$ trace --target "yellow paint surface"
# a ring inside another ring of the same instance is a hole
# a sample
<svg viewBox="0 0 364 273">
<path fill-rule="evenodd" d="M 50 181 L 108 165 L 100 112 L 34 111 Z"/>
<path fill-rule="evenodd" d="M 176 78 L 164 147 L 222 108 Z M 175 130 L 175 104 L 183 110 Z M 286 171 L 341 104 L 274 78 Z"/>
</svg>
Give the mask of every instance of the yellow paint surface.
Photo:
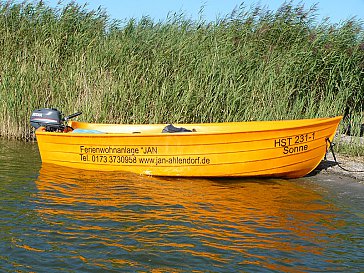
<svg viewBox="0 0 364 273">
<path fill-rule="evenodd" d="M 304 176 L 313 170 L 323 158 L 327 149 L 327 137 L 332 141 L 338 125 L 342 117 L 331 118 L 297 120 L 198 124 L 180 124 L 175 126 L 195 130 L 195 132 L 175 133 L 161 133 L 166 124 L 137 125 L 95 124 L 71 121 L 69 125 L 75 129 L 96 130 L 100 133 L 81 133 L 69 132 L 65 133 L 51 132 L 45 132 L 43 126 L 36 131 L 37 139 L 42 162 L 83 169 L 106 171 L 124 171 L 157 176 L 221 177 L 226 176 L 271 176 L 292 178 Z"/>
</svg>

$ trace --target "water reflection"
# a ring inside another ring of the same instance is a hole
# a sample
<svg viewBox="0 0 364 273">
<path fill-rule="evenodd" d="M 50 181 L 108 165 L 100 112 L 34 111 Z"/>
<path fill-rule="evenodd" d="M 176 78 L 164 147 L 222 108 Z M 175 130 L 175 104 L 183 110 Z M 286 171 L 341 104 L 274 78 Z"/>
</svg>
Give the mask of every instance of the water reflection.
<svg viewBox="0 0 364 273">
<path fill-rule="evenodd" d="M 74 263 L 84 270 L 95 268 L 107 270 L 123 268 L 123 271 L 151 270 L 156 269 L 160 272 L 208 271 L 231 272 L 244 270 L 294 272 L 321 270 L 333 271 L 343 269 L 333 260 L 327 259 L 326 254 L 331 237 L 335 235 L 337 228 L 346 223 L 336 219 L 337 209 L 316 192 L 303 187 L 291 180 L 244 180 L 161 178 L 148 177 L 125 173 L 95 172 L 61 168 L 53 165 L 43 165 L 36 183 L 38 192 L 34 201 L 38 215 L 44 224 L 44 229 L 39 231 L 46 237 L 48 248 L 29 246 L 30 250 L 47 252 L 59 248 L 65 257 L 65 263 Z"/>
</svg>

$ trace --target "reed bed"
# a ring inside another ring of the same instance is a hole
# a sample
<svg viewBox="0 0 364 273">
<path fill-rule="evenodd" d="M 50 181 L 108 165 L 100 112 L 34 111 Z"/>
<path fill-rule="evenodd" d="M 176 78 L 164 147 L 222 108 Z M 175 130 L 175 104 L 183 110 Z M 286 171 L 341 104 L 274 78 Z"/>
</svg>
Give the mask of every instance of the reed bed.
<svg viewBox="0 0 364 273">
<path fill-rule="evenodd" d="M 20 4 L 3 0 L 0 4 L 0 135 L 13 138 L 32 139 L 34 135 L 29 124 L 30 113 L 36 108 L 55 107 L 66 113 L 83 111 L 82 120 L 94 122 L 135 123 L 185 123 L 309 118 L 339 115 L 345 115 L 344 127 L 350 123 L 353 128 L 359 128 L 363 122 L 364 80 L 364 34 L 362 22 L 354 19 L 337 24 L 317 20 L 317 11 L 315 7 L 307 8 L 287 2 L 274 12 L 257 6 L 248 8 L 243 4 L 224 17 L 212 22 L 205 22 L 203 18 L 193 21 L 180 14 L 172 14 L 164 22 L 156 22 L 146 17 L 138 21 L 133 19 L 124 22 L 112 21 L 102 9 L 90 11 L 85 7 L 72 3 L 54 8 L 49 7 L 42 2 L 27 2 Z"/>
</svg>

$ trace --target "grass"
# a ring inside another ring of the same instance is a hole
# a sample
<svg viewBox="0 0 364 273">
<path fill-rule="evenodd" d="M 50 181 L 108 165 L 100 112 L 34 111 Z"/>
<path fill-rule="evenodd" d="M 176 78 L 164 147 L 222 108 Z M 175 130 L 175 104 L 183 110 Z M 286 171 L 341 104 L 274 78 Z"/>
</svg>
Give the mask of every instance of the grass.
<svg viewBox="0 0 364 273">
<path fill-rule="evenodd" d="M 0 135 L 12 138 L 32 139 L 34 135 L 29 123 L 30 114 L 35 108 L 56 107 L 66 113 L 83 111 L 83 120 L 95 122 L 145 123 L 210 122 L 308 118 L 338 115 L 344 115 L 343 129 L 350 123 L 353 129 L 363 123 L 364 79 L 364 34 L 362 22 L 354 19 L 335 25 L 325 21 L 317 22 L 316 7 L 307 8 L 287 3 L 274 13 L 258 6 L 248 9 L 242 5 L 224 17 L 213 22 L 193 21 L 180 14 L 174 14 L 163 22 L 155 22 L 146 17 L 138 21 L 131 19 L 123 23 L 113 21 L 101 10 L 88 11 L 85 7 L 72 3 L 51 9 L 41 1 L 18 4 L 11 2 L 0 2 L 0 44 L 2 49 L 0 55 Z"/>
</svg>

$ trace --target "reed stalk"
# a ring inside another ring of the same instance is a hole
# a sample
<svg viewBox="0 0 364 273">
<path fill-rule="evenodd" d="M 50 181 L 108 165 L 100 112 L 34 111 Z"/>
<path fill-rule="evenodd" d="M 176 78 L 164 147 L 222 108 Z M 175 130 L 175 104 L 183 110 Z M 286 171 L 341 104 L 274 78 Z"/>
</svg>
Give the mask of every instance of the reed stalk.
<svg viewBox="0 0 364 273">
<path fill-rule="evenodd" d="M 43 1 L 19 4 L 7 1 L 0 3 L 0 125 L 0 135 L 12 138 L 32 139 L 34 135 L 29 123 L 29 115 L 35 108 L 56 107 L 66 113 L 83 111 L 82 119 L 91 122 L 124 123 L 175 123 L 210 122 L 310 118 L 340 115 L 346 116 L 341 131 L 350 123 L 357 128 L 363 123 L 364 80 L 364 34 L 362 22 L 354 18 L 337 25 L 318 20 L 315 6 L 308 8 L 288 2 L 275 12 L 259 7 L 247 8 L 242 5 L 230 14 L 213 22 L 205 22 L 201 19 L 195 21 L 188 19 L 182 14 L 175 14 L 162 22 L 155 22 L 146 17 L 138 21 L 131 19 L 123 23 L 111 20 L 103 10 L 89 10 L 75 3 L 49 8 Z"/>
</svg>

